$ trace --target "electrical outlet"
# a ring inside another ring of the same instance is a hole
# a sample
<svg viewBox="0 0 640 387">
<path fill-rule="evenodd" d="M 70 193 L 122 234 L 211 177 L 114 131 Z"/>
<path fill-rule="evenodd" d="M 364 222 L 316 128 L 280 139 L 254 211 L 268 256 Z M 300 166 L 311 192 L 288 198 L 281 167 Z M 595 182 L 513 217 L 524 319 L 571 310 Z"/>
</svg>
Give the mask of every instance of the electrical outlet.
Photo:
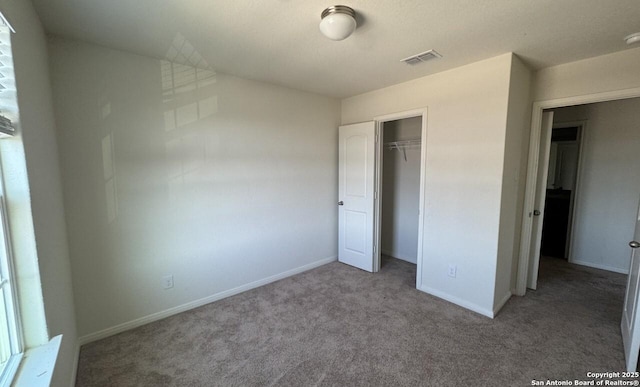
<svg viewBox="0 0 640 387">
<path fill-rule="evenodd" d="M 457 266 L 455 265 L 449 265 L 448 270 L 448 276 L 455 278 L 457 273 Z"/>
<path fill-rule="evenodd" d="M 170 289 L 174 287 L 174 280 L 173 275 L 167 275 L 162 278 L 162 285 L 164 289 Z"/>
</svg>

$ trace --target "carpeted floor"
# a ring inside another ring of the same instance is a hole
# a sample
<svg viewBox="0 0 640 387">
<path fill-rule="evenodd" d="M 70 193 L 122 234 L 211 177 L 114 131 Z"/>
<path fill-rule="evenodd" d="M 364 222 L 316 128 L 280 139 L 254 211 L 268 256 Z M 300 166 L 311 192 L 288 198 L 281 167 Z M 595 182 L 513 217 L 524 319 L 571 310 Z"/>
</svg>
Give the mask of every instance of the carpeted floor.
<svg viewBox="0 0 640 387">
<path fill-rule="evenodd" d="M 569 264 L 559 259 L 543 259 L 540 270 L 539 290 L 528 292 L 527 297 L 513 297 L 493 320 L 415 290 L 415 265 L 387 258 L 380 273 L 373 275 L 336 262 L 82 347 L 76 386 L 467 386 L 529 386 L 533 380 L 584 378 L 587 371 L 621 371 L 625 367 L 619 330 L 626 276 Z"/>
</svg>

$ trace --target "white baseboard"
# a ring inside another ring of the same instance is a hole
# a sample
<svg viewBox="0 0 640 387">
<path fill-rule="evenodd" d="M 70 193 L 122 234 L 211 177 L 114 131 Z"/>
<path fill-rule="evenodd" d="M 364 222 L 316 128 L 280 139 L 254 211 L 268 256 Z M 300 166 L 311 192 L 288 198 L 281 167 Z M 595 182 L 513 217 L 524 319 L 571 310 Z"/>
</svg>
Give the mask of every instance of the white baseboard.
<svg viewBox="0 0 640 387">
<path fill-rule="evenodd" d="M 526 293 L 526 287 L 525 289 L 525 293 L 523 294 L 519 294 L 518 290 L 515 288 L 511 288 L 511 292 L 512 296 L 516 296 L 520 297 L 525 295 Z"/>
<path fill-rule="evenodd" d="M 428 287 L 424 286 L 418 289 L 424 292 L 445 300 L 452 303 L 462 307 L 490 318 L 494 318 L 494 314 L 493 310 L 487 309 L 482 307 L 478 305 L 459 298 L 444 292 Z"/>
<path fill-rule="evenodd" d="M 78 369 L 79 357 L 80 349 L 80 345 L 78 340 L 76 340 L 74 359 L 72 372 L 71 373 L 71 377 L 69 386 L 71 387 L 75 387 L 76 385 L 77 373 Z"/>
<path fill-rule="evenodd" d="M 381 250 L 381 254 L 385 255 L 415 264 L 417 263 L 417 261 L 416 257 L 414 257 L 394 251 L 385 250 Z"/>
<path fill-rule="evenodd" d="M 512 294 L 509 290 L 502 299 L 494 306 L 493 312 L 493 316 L 494 318 L 497 314 L 503 307 L 510 298 L 511 298 Z"/>
<path fill-rule="evenodd" d="M 603 270 L 619 273 L 624 274 L 628 274 L 628 270 L 600 264 L 583 261 L 577 260 L 570 260 L 569 263 L 585 266 Z"/>
<path fill-rule="evenodd" d="M 227 290 L 196 300 L 171 308 L 105 329 L 100 331 L 81 336 L 78 340 L 80 346 L 101 339 L 136 328 L 143 325 L 166 318 L 173 315 L 199 307 L 243 292 L 307 271 L 326 264 L 333 262 L 337 260 L 337 256 L 332 256 L 294 269 Z"/>
</svg>

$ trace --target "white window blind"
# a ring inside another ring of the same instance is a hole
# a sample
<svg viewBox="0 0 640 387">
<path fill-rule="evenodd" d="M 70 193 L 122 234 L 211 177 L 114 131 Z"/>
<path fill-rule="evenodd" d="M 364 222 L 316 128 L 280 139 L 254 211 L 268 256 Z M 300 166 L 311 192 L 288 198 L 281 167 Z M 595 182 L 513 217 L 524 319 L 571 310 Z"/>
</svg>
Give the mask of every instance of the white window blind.
<svg viewBox="0 0 640 387">
<path fill-rule="evenodd" d="M 0 138 L 13 135 L 15 132 L 15 124 L 18 118 L 18 112 L 14 71 L 11 50 L 11 34 L 13 30 L 0 12 Z"/>
</svg>

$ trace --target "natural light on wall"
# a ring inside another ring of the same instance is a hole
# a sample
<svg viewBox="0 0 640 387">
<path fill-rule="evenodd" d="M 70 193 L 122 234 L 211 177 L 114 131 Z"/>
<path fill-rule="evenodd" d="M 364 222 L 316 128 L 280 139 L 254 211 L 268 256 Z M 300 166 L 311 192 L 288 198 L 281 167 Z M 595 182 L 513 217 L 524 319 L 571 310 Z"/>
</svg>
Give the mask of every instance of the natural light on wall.
<svg viewBox="0 0 640 387">
<path fill-rule="evenodd" d="M 16 292 L 9 237 L 6 217 L 4 187 L 0 181 L 0 387 L 10 384 L 17 369 L 22 355 L 22 343 L 17 305 L 15 297 Z M 11 53 L 10 38 L 12 30 L 0 14 L 0 138 L 10 136 L 13 131 L 13 123 L 17 118 L 17 103 L 13 64 Z"/>
</svg>

